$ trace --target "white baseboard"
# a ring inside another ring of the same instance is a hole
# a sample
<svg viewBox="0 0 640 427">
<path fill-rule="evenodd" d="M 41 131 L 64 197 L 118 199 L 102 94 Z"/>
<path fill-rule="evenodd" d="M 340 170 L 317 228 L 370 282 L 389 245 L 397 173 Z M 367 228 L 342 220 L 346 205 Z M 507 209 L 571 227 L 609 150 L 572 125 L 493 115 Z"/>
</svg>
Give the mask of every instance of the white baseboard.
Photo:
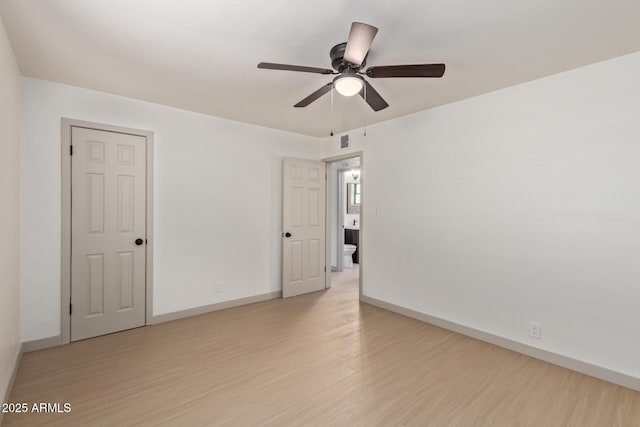
<svg viewBox="0 0 640 427">
<path fill-rule="evenodd" d="M 640 391 L 640 378 L 631 376 L 600 366 L 538 348 L 503 337 L 449 321 L 387 302 L 363 295 L 359 301 L 409 317 L 467 336 L 486 342 L 556 365 L 610 382 L 633 390 Z"/>
<path fill-rule="evenodd" d="M 0 403 L 9 403 L 10 394 L 12 390 L 20 363 L 23 351 L 23 346 L 21 345 L 18 349 L 17 353 L 14 357 L 13 371 L 12 372 L 7 383 L 5 390 L 3 390 L 2 398 L 0 399 Z M 0 427 L 2 424 L 3 416 L 3 412 L 0 410 Z"/>
<path fill-rule="evenodd" d="M 281 296 L 281 291 L 276 291 L 270 293 L 252 296 L 224 302 L 163 314 L 157 316 L 153 316 L 151 320 L 147 325 L 157 324 L 216 311 L 220 310 L 254 303 L 282 297 Z M 63 344 L 61 335 L 49 337 L 25 342 L 22 345 L 22 352 L 29 352 L 49 348 Z"/>
<path fill-rule="evenodd" d="M 150 323 L 152 325 L 194 316 L 208 313 L 216 311 L 264 301 L 279 298 L 280 298 L 282 294 L 281 290 L 269 293 L 242 298 L 193 308 L 159 315 L 153 316 Z"/>
<path fill-rule="evenodd" d="M 55 336 L 23 342 L 22 347 L 23 345 L 23 352 L 25 353 L 52 347 L 57 346 L 62 344 L 62 339 L 61 335 Z"/>
</svg>

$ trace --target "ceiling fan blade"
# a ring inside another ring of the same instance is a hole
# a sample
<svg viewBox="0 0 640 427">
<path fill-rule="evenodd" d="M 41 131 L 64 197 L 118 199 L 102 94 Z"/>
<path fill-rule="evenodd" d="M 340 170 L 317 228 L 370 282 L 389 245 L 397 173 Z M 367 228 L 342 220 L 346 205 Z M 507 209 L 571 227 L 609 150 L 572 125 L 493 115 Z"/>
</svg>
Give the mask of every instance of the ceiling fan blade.
<svg viewBox="0 0 640 427">
<path fill-rule="evenodd" d="M 312 67 L 284 64 L 270 63 L 260 62 L 257 67 L 261 69 L 266 69 L 281 70 L 292 71 L 313 73 L 322 74 L 334 74 L 334 70 Z"/>
<path fill-rule="evenodd" d="M 379 111 L 388 107 L 389 105 L 382 97 L 369 83 L 365 81 L 365 87 L 360 91 L 360 95 L 369 105 L 375 112 Z"/>
<path fill-rule="evenodd" d="M 344 60 L 354 65 L 359 66 L 362 64 L 378 31 L 378 28 L 367 24 L 357 22 L 353 22 L 351 28 L 344 55 Z"/>
<path fill-rule="evenodd" d="M 333 83 L 334 82 L 330 82 L 314 92 L 293 106 L 296 107 L 305 107 L 318 99 L 327 93 L 332 89 Z"/>
<path fill-rule="evenodd" d="M 416 64 L 414 65 L 375 66 L 367 69 L 366 75 L 371 78 L 387 78 L 398 77 L 437 78 L 442 77 L 445 71 L 445 64 Z"/>
</svg>

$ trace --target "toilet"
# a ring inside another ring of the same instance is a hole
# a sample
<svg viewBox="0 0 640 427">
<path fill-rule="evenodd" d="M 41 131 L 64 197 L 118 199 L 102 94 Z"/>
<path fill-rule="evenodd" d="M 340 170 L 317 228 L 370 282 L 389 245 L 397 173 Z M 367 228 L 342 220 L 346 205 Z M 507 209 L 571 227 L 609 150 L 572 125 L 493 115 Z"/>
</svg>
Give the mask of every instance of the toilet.
<svg viewBox="0 0 640 427">
<path fill-rule="evenodd" d="M 352 268 L 353 266 L 353 260 L 352 256 L 356 250 L 358 246 L 350 244 L 345 244 L 344 247 L 344 256 L 343 267 L 346 268 Z"/>
</svg>

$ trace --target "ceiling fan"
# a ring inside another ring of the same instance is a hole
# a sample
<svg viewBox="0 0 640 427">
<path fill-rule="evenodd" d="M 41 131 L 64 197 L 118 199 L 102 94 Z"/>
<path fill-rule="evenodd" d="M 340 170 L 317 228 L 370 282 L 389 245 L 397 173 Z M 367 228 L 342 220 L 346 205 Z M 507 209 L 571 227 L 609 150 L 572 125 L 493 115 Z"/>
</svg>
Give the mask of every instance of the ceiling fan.
<svg viewBox="0 0 640 427">
<path fill-rule="evenodd" d="M 332 62 L 333 70 L 313 67 L 261 62 L 257 68 L 266 69 L 283 70 L 332 75 L 337 75 L 332 82 L 326 84 L 293 106 L 296 107 L 306 107 L 330 91 L 334 87 L 341 95 L 348 96 L 360 94 L 374 111 L 379 111 L 390 106 L 363 76 L 371 78 L 391 78 L 400 77 L 423 78 L 438 78 L 443 76 L 445 69 L 445 64 L 420 64 L 406 65 L 374 66 L 362 71 L 366 64 L 366 59 L 371 45 L 378 31 L 376 27 L 363 23 L 353 22 L 347 42 L 338 44 L 331 49 L 329 54 Z"/>
</svg>

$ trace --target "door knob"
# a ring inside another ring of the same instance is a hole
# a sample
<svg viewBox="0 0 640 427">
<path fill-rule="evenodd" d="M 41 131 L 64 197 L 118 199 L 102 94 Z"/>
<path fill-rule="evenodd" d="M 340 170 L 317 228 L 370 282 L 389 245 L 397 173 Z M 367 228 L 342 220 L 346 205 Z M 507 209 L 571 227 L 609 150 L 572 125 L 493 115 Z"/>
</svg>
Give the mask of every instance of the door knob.
<svg viewBox="0 0 640 427">
<path fill-rule="evenodd" d="M 286 239 L 287 238 L 291 237 L 291 233 L 290 232 L 286 232 L 285 235 Z"/>
<path fill-rule="evenodd" d="M 144 242 L 144 240 L 140 238 L 138 238 L 135 240 L 135 244 L 139 246 L 143 244 Z"/>
</svg>

